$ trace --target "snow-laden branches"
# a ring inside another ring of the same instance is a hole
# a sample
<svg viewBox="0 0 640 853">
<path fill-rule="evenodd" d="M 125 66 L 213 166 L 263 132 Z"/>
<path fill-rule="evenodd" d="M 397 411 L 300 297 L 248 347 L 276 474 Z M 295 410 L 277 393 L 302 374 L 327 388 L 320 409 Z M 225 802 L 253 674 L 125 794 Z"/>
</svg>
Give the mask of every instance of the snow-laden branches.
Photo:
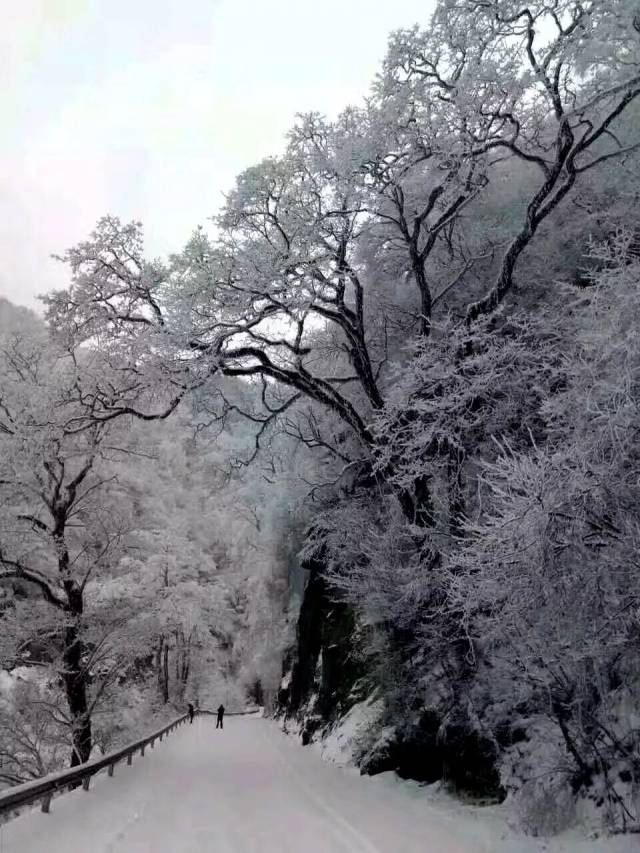
<svg viewBox="0 0 640 853">
<path fill-rule="evenodd" d="M 640 92 L 637 30 L 631 0 L 518 4 L 509 0 L 441 0 L 427 29 L 414 28 L 393 34 L 383 69 L 364 108 L 349 108 L 332 123 L 313 113 L 298 118 L 283 156 L 266 160 L 241 174 L 217 220 L 214 240 L 199 229 L 183 251 L 164 263 L 144 260 L 141 226 L 105 217 L 89 240 L 63 255 L 73 274 L 71 287 L 47 298 L 49 320 L 74 353 L 83 341 L 105 354 L 119 379 L 107 383 L 96 375 L 90 387 L 76 386 L 73 396 L 93 418 L 108 421 L 123 416 L 168 417 L 188 391 L 217 377 L 262 378 L 329 410 L 365 448 L 373 446 L 368 421 L 386 404 L 380 366 L 386 363 L 388 319 L 372 294 L 372 257 L 394 257 L 398 277 L 415 284 L 415 298 L 403 296 L 402 308 L 415 318 L 420 336 L 428 338 L 433 324 L 434 299 L 454 282 L 462 290 L 472 269 L 485 263 L 487 244 L 470 252 L 468 231 L 499 163 L 509 156 L 543 175 L 529 199 L 521 225 L 512 228 L 494 284 L 481 299 L 465 297 L 467 324 L 494 310 L 511 289 L 517 264 L 543 222 L 572 191 L 580 176 L 634 149 L 637 140 L 621 138 L 618 124 Z M 336 375 L 323 368 L 330 343 Z M 352 384 L 338 381 L 345 374 L 353 376 Z"/>
</svg>

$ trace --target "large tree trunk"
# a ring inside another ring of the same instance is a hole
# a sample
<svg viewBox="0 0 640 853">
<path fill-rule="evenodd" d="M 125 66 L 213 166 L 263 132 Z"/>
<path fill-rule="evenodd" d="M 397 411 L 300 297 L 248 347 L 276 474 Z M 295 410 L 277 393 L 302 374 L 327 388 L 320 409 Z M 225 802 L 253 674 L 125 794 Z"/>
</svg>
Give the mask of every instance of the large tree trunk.
<svg viewBox="0 0 640 853">
<path fill-rule="evenodd" d="M 84 604 L 82 588 L 71 575 L 69 553 L 65 538 L 65 529 L 74 494 L 70 494 L 68 501 L 58 504 L 52 513 L 55 519 L 53 534 L 58 556 L 58 568 L 66 598 L 63 658 L 63 679 L 72 727 L 72 743 L 71 768 L 89 760 L 92 747 L 91 717 L 88 705 L 88 673 L 83 660 L 85 648 L 82 636 L 82 620 Z"/>
<path fill-rule="evenodd" d="M 185 691 L 188 672 L 188 650 L 185 635 L 183 629 L 179 629 L 174 632 L 176 644 L 175 655 L 175 669 L 176 691 L 176 697 L 178 701 L 182 701 Z"/>
<path fill-rule="evenodd" d="M 158 639 L 155 655 L 155 667 L 158 693 L 164 703 L 168 703 L 169 697 L 169 647 L 164 635 L 160 635 Z"/>
<path fill-rule="evenodd" d="M 160 635 L 155 650 L 155 664 L 154 666 L 157 686 L 158 694 L 162 694 L 162 655 L 163 643 L 164 643 L 162 635 Z"/>
<path fill-rule="evenodd" d="M 155 655 L 155 667 L 158 693 L 165 705 L 169 700 L 169 647 L 164 635 L 159 635 Z"/>
<path fill-rule="evenodd" d="M 416 241 L 410 248 L 410 255 L 413 274 L 420 296 L 420 312 L 419 329 L 421 337 L 426 338 L 430 337 L 432 317 L 432 298 L 430 288 L 427 280 L 425 268 L 425 260 L 422 258 L 417 246 L 417 234 Z"/>
<path fill-rule="evenodd" d="M 181 659 L 183 651 L 182 633 L 179 629 L 174 631 L 175 647 L 175 680 L 179 690 L 181 674 Z"/>
<path fill-rule="evenodd" d="M 65 628 L 63 658 L 64 665 L 63 676 L 67 701 L 72 723 L 72 739 L 73 749 L 71 759 L 71 767 L 84 763 L 89 759 L 92 747 L 92 729 L 87 697 L 88 675 L 83 663 L 84 645 L 81 634 L 81 621 L 83 609 L 83 598 L 81 589 L 72 581 L 65 583 L 68 605 L 67 620 Z"/>
<path fill-rule="evenodd" d="M 185 661 L 183 669 L 183 681 L 185 688 L 188 682 L 189 677 L 190 673 L 191 663 L 191 649 L 194 632 L 193 629 L 190 633 L 187 643 Z M 195 631 L 197 637 L 197 627 Z"/>
<path fill-rule="evenodd" d="M 185 638 L 184 631 L 180 631 L 181 643 L 179 657 L 179 666 L 177 662 L 178 683 L 179 699 L 182 700 L 184 696 L 189 678 L 191 654 L 191 644 L 193 631 Z"/>
<path fill-rule="evenodd" d="M 163 703 L 167 704 L 169 700 L 169 647 L 165 640 L 163 650 L 162 673 L 162 678 L 161 687 Z"/>
</svg>

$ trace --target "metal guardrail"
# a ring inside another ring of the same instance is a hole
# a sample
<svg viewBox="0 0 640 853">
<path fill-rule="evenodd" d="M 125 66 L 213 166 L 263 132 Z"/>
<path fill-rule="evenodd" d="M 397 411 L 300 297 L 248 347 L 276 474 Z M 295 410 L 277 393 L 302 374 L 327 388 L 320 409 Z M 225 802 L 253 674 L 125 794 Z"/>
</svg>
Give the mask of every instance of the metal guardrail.
<svg viewBox="0 0 640 853">
<path fill-rule="evenodd" d="M 185 714 L 147 736 L 119 749 L 98 757 L 76 767 L 54 773 L 38 779 L 12 787 L 0 793 L 0 819 L 12 810 L 41 801 L 42 812 L 49 813 L 52 797 L 57 793 L 77 787 L 81 784 L 84 790 L 88 790 L 91 778 L 104 769 L 108 767 L 108 776 L 113 776 L 115 765 L 126 758 L 128 766 L 132 764 L 133 755 L 139 751 L 143 757 L 147 746 L 154 747 L 156 741 L 162 741 L 163 737 L 189 720 L 189 715 Z M 255 714 L 262 709 L 256 708 L 238 712 L 225 712 L 225 716 L 239 716 Z M 195 714 L 216 716 L 218 712 L 201 708 Z"/>
<path fill-rule="evenodd" d="M 256 708 L 248 709 L 243 711 L 229 712 L 225 710 L 224 714 L 224 718 L 235 716 L 248 716 L 257 714 L 263 709 L 259 707 L 254 707 Z M 200 709 L 195 713 L 203 715 L 217 716 L 217 711 L 213 710 L 205 709 Z"/>
<path fill-rule="evenodd" d="M 52 797 L 65 789 L 77 787 L 81 784 L 85 791 L 88 790 L 91 778 L 105 768 L 108 768 L 108 775 L 113 776 L 115 765 L 126 758 L 127 764 L 131 766 L 133 755 L 139 751 L 143 757 L 147 746 L 154 747 L 156 741 L 162 741 L 163 737 L 186 722 L 189 714 L 185 714 L 155 732 L 124 747 L 88 761 L 73 768 L 57 772 L 35 780 L 12 787 L 0 793 L 0 817 L 13 810 L 38 801 L 42 801 L 42 811 L 48 814 Z"/>
</svg>

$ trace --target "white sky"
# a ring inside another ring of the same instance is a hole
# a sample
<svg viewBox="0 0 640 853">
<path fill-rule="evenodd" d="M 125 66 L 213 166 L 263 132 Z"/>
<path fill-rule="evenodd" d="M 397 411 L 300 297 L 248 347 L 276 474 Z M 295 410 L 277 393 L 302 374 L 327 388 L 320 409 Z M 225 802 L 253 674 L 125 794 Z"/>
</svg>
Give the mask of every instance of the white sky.
<svg viewBox="0 0 640 853">
<path fill-rule="evenodd" d="M 36 307 L 36 294 L 65 284 L 66 270 L 49 256 L 83 240 L 104 213 L 143 220 L 149 252 L 158 254 L 180 249 L 195 226 L 214 213 L 237 173 L 265 156 L 278 152 L 296 111 L 316 110 L 331 115 L 365 94 L 385 52 L 387 35 L 393 29 L 427 21 L 432 0 L 73 0 L 0 0 L 0 294 L 18 303 Z"/>
</svg>

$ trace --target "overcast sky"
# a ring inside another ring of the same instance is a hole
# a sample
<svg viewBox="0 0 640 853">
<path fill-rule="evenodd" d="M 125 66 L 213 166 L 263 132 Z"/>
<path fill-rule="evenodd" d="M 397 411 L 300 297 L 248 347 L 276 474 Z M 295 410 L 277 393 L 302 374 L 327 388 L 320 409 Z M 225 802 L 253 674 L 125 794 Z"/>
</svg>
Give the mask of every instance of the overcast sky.
<svg viewBox="0 0 640 853">
<path fill-rule="evenodd" d="M 106 213 L 143 220 L 149 252 L 159 254 L 180 248 L 196 225 L 215 212 L 237 172 L 265 156 L 278 152 L 296 111 L 316 110 L 332 115 L 365 94 L 385 52 L 387 35 L 392 29 L 426 21 L 431 0 L 139 0 L 0 0 L 0 294 L 18 303 L 36 307 L 36 295 L 65 283 L 66 270 L 49 257 L 85 238 L 100 216 Z"/>
</svg>

